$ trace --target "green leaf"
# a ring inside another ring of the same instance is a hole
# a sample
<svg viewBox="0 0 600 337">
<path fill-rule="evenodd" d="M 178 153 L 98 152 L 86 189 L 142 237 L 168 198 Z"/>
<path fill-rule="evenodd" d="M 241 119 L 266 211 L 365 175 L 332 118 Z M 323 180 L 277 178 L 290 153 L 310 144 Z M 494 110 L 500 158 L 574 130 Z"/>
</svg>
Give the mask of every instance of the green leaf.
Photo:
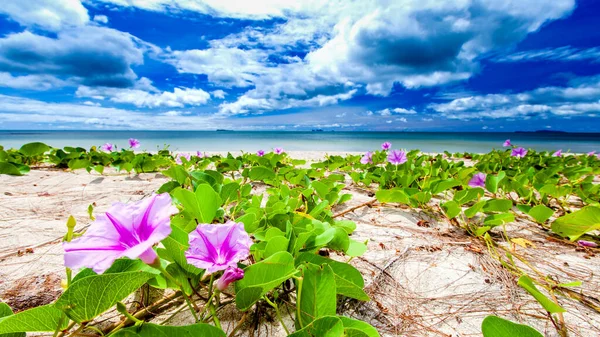
<svg viewBox="0 0 600 337">
<path fill-rule="evenodd" d="M 87 159 L 71 159 L 68 163 L 68 167 L 72 170 L 87 168 L 90 166 L 90 161 Z"/>
<path fill-rule="evenodd" d="M 156 337 L 160 336 L 171 337 L 225 337 L 226 335 L 223 331 L 209 324 L 196 324 L 185 326 L 165 326 L 148 323 L 144 323 L 140 326 L 136 326 L 124 329 L 119 331 L 112 336 L 117 337 Z"/>
<path fill-rule="evenodd" d="M 461 213 L 462 209 L 456 201 L 452 200 L 449 201 L 441 205 L 444 211 L 448 218 L 452 219 L 459 215 Z"/>
<path fill-rule="evenodd" d="M 72 284 L 61 296 L 56 303 L 56 307 L 62 310 L 73 320 L 77 322 L 84 322 L 94 318 L 108 309 L 132 293 L 155 275 L 145 272 L 134 271 L 121 273 L 96 275 L 85 277 Z"/>
<path fill-rule="evenodd" d="M 367 249 L 366 243 L 359 242 L 352 239 L 350 239 L 349 243 L 349 247 L 347 251 L 345 252 L 347 256 L 354 257 L 362 256 L 366 251 Z"/>
<path fill-rule="evenodd" d="M 13 314 L 12 309 L 5 303 L 0 302 L 0 320 L 5 317 L 14 315 Z M 26 336 L 25 332 L 16 332 L 12 333 L 0 334 L 0 337 L 26 337 Z"/>
<path fill-rule="evenodd" d="M 311 253 L 300 253 L 296 258 L 296 266 L 304 262 L 309 262 L 318 265 L 326 264 L 330 266 L 335 274 L 336 290 L 338 294 L 364 301 L 370 300 L 367 294 L 363 291 L 364 285 L 364 280 L 360 272 L 350 264 L 340 262 Z"/>
<path fill-rule="evenodd" d="M 482 332 L 484 337 L 543 337 L 543 335 L 534 329 L 526 325 L 519 324 L 500 318 L 496 316 L 487 316 L 482 323 Z"/>
<path fill-rule="evenodd" d="M 594 230 L 600 229 L 600 208 L 593 206 L 587 206 L 574 212 L 558 218 L 552 223 L 551 227 L 552 231 L 561 236 L 565 237 L 569 237 L 572 242 L 577 239 L 582 235 Z"/>
<path fill-rule="evenodd" d="M 26 144 L 25 144 L 19 149 L 19 153 L 20 152 L 26 156 L 30 157 L 40 155 L 50 150 L 49 146 L 43 143 L 39 142 L 34 142 Z"/>
<path fill-rule="evenodd" d="M 323 317 L 316 320 L 309 325 L 289 335 L 288 337 L 342 337 L 344 334 L 344 328 L 343 323 L 338 317 L 334 316 L 330 316 L 326 317 Z"/>
<path fill-rule="evenodd" d="M 498 185 L 501 180 L 506 176 L 506 172 L 501 171 L 496 175 L 487 175 L 485 183 L 486 189 L 490 192 L 495 194 L 498 190 Z"/>
<path fill-rule="evenodd" d="M 484 190 L 481 188 L 469 188 L 464 190 L 456 192 L 453 198 L 453 200 L 457 202 L 460 206 L 474 200 L 478 198 L 483 195 L 484 195 Z"/>
<path fill-rule="evenodd" d="M 269 181 L 275 179 L 276 176 L 274 170 L 263 166 L 256 166 L 258 167 L 254 167 L 250 170 L 249 175 L 250 179 L 257 181 Z"/>
<path fill-rule="evenodd" d="M 369 324 L 363 321 L 343 316 L 337 316 L 342 322 L 344 326 L 345 332 L 347 337 L 380 337 L 380 335 L 376 329 Z"/>
<path fill-rule="evenodd" d="M 19 176 L 23 175 L 17 166 L 7 162 L 0 162 L 0 174 Z"/>
<path fill-rule="evenodd" d="M 296 321 L 301 326 L 305 326 L 309 324 L 314 320 L 324 316 L 335 315 L 336 311 L 336 285 L 334 273 L 330 266 L 326 264 L 320 266 L 310 263 L 306 263 L 300 266 L 303 281 L 301 286 L 297 291 L 298 300 L 300 308 L 300 317 L 296 317 Z"/>
<path fill-rule="evenodd" d="M 178 188 L 172 191 L 172 195 L 184 206 L 184 212 L 189 214 L 193 218 L 197 219 L 199 223 L 206 223 L 210 224 L 214 219 L 221 204 L 221 200 L 219 196 L 209 184 L 201 184 L 197 186 L 195 193 L 183 188 Z"/>
<path fill-rule="evenodd" d="M 554 211 L 550 208 L 544 205 L 538 205 L 534 207 L 527 213 L 527 214 L 533 217 L 536 221 L 538 223 L 542 224 L 546 222 L 554 213 Z"/>
<path fill-rule="evenodd" d="M 482 210 L 486 203 L 486 200 L 483 200 L 476 203 L 472 206 L 468 208 L 464 211 L 464 213 L 468 218 L 472 218 L 473 217 L 479 212 Z"/>
<path fill-rule="evenodd" d="M 252 265 L 248 266 L 244 269 L 244 278 L 235 283 L 236 291 L 236 304 L 239 309 L 243 311 L 247 310 L 265 294 L 281 284 L 281 283 L 290 278 L 297 273 L 294 264 L 293 256 L 287 252 L 278 252 L 269 257 L 264 260 Z"/>
<path fill-rule="evenodd" d="M 1 318 L 0 319 L 0 334 L 6 334 L 22 332 L 36 332 L 55 331 L 63 315 L 62 311 L 56 308 L 52 303 L 48 305 L 40 306 Z M 65 329 L 68 323 L 66 319 L 64 319 L 60 328 Z"/>
<path fill-rule="evenodd" d="M 196 267 L 188 263 L 185 254 L 189 247 L 189 234 L 182 229 L 172 225 L 172 231 L 170 235 L 162 241 L 164 247 L 166 252 L 170 258 L 170 260 L 178 264 L 182 269 L 191 274 L 195 275 L 199 275 L 203 273 L 203 270 Z"/>
<path fill-rule="evenodd" d="M 187 172 L 183 166 L 179 165 L 175 165 L 173 166 L 172 166 L 168 169 L 162 172 L 164 175 L 173 179 L 179 183 L 179 185 L 181 185 L 185 184 L 189 176 L 188 172 Z"/>
<path fill-rule="evenodd" d="M 497 226 L 512 222 L 514 222 L 515 218 L 514 214 L 512 213 L 501 213 L 497 214 L 493 214 L 488 216 L 484 219 L 484 224 L 487 226 Z"/>
<path fill-rule="evenodd" d="M 549 299 L 542 293 L 538 290 L 534 284 L 532 279 L 526 275 L 522 275 L 518 281 L 518 285 L 524 288 L 528 292 L 543 306 L 545 310 L 551 313 L 555 313 L 566 312 L 566 310 L 561 307 L 557 304 Z"/>
<path fill-rule="evenodd" d="M 505 212 L 509 211 L 512 207 L 512 202 L 511 200 L 503 199 L 491 199 L 487 200 L 483 208 L 483 212 Z"/>
<path fill-rule="evenodd" d="M 389 190 L 381 190 L 377 191 L 375 196 L 379 202 L 383 203 L 387 203 L 392 202 L 396 203 L 409 204 L 409 196 L 401 189 L 391 189 Z"/>
</svg>

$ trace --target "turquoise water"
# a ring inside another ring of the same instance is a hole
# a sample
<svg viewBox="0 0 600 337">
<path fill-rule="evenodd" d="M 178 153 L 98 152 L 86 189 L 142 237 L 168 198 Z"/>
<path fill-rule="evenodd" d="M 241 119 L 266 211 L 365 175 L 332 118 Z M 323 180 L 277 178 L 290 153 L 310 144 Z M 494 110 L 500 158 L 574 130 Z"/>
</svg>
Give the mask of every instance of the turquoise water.
<svg viewBox="0 0 600 337">
<path fill-rule="evenodd" d="M 381 142 L 388 141 L 393 144 L 393 148 L 418 149 L 427 152 L 440 152 L 446 150 L 452 152 L 487 152 L 494 148 L 499 149 L 505 139 L 510 138 L 513 144 L 538 150 L 558 150 L 578 152 L 600 151 L 600 133 L 593 134 L 553 133 L 430 133 L 416 132 L 412 133 L 382 132 L 274 132 L 192 131 L 14 131 L 2 130 L 0 134 L 0 144 L 6 148 L 17 148 L 26 143 L 36 141 L 43 142 L 55 147 L 80 146 L 88 148 L 93 145 L 100 145 L 107 142 L 113 143 L 120 147 L 127 147 L 129 138 L 138 138 L 143 146 L 139 149 L 152 151 L 170 144 L 170 149 L 176 151 L 255 151 L 260 149 L 269 150 L 275 147 L 281 147 L 289 151 L 364 151 L 379 149 Z"/>
</svg>

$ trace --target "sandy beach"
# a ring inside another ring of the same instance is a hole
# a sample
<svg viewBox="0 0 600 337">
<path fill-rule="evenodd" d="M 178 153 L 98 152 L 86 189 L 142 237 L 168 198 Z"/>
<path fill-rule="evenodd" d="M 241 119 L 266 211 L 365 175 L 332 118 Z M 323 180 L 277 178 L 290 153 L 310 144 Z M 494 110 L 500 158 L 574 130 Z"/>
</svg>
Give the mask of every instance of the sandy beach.
<svg viewBox="0 0 600 337">
<path fill-rule="evenodd" d="M 340 306 L 342 314 L 367 321 L 386 336 L 480 336 L 481 322 L 487 315 L 494 314 L 530 325 L 549 336 L 554 336 L 556 331 L 545 318 L 546 313 L 532 297 L 516 284 L 516 277 L 503 268 L 479 239 L 471 236 L 442 217 L 434 218 L 424 211 L 394 204 L 381 205 L 373 200 L 372 192 L 354 187 L 348 179 L 345 191 L 352 194 L 352 201 L 332 210 L 339 217 L 357 222 L 357 231 L 351 236 L 358 241 L 369 240 L 367 253 L 349 262 L 360 270 L 366 281 L 365 290 L 371 298 L 370 302 L 348 301 Z M 76 230 L 84 230 L 91 222 L 87 211 L 90 204 L 94 205 L 94 213 L 103 212 L 113 203 L 139 200 L 159 188 L 168 178 L 159 173 L 133 174 L 119 173 L 107 169 L 104 175 L 81 170 L 70 172 L 53 169 L 32 169 L 31 173 L 18 177 L 0 175 L 0 237 L 3 243 L 0 253 L 0 299 L 18 311 L 52 302 L 62 293 L 61 281 L 64 277 L 61 241 L 66 231 L 65 223 L 70 214 L 77 220 Z M 600 334 L 600 315 L 582 302 L 600 307 L 597 298 L 588 296 L 600 293 L 600 262 L 594 253 L 563 240 L 555 239 L 525 217 L 507 226 L 508 236 L 527 240 L 527 249 L 517 244 L 497 247 L 496 254 L 512 253 L 519 267 L 526 271 L 537 270 L 560 282 L 583 281 L 582 288 L 574 288 L 571 298 L 562 297 L 558 300 L 567 311 L 564 318 L 571 336 L 590 336 Z M 275 322 L 260 327 L 257 332 L 246 326 L 248 336 L 283 336 L 280 326 Z M 234 325 L 241 314 L 232 308 L 221 313 L 224 328 Z M 292 157 L 310 161 L 324 158 L 324 152 L 291 153 Z M 184 313 L 173 317 L 171 324 L 190 324 L 185 319 L 190 317 Z M 118 313 L 105 314 L 107 324 L 118 322 Z M 256 183 L 253 193 L 264 193 L 265 187 Z M 159 317 L 168 317 L 172 311 L 155 313 Z M 336 259 L 347 260 L 344 256 L 331 256 Z M 430 203 L 435 209 L 439 200 Z M 166 294 L 153 294 L 158 298 Z"/>
</svg>

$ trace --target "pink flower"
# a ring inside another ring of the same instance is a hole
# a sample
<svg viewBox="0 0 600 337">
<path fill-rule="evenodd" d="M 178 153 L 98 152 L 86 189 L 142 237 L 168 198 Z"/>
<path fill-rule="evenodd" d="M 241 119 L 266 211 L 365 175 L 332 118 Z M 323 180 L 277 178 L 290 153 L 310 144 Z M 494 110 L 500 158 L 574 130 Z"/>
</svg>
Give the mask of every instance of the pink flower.
<svg viewBox="0 0 600 337">
<path fill-rule="evenodd" d="M 401 150 L 392 150 L 388 155 L 387 160 L 392 164 L 397 165 L 405 163 L 407 160 L 406 152 Z"/>
<path fill-rule="evenodd" d="M 140 147 L 140 143 L 139 140 L 132 138 L 130 138 L 129 141 L 130 148 L 135 149 Z"/>
<path fill-rule="evenodd" d="M 510 139 L 508 139 L 503 143 L 503 147 L 508 147 L 512 146 Z"/>
<path fill-rule="evenodd" d="M 366 152 L 364 156 L 360 159 L 360 162 L 363 164 L 371 164 L 373 163 L 372 159 L 373 153 L 371 152 Z"/>
<path fill-rule="evenodd" d="M 244 277 L 244 271 L 241 269 L 237 267 L 228 267 L 223 274 L 218 280 L 216 283 L 216 286 L 219 291 L 222 291 L 226 289 L 229 285 L 231 283 L 241 279 Z"/>
<path fill-rule="evenodd" d="M 236 267 L 238 262 L 248 257 L 249 251 L 252 241 L 246 232 L 243 223 L 235 223 L 230 221 L 225 224 L 199 224 L 195 230 L 190 233 L 189 238 L 189 242 L 190 246 L 185 255 L 189 263 L 201 269 L 205 269 L 207 274 L 210 274 L 220 270 L 224 270 L 230 267 Z"/>
<path fill-rule="evenodd" d="M 203 153 L 199 151 L 197 151 L 196 154 L 197 157 L 202 158 L 206 157 L 206 154 Z"/>
<path fill-rule="evenodd" d="M 468 184 L 469 186 L 474 188 L 478 187 L 485 188 L 486 174 L 481 172 L 476 174 L 471 178 L 471 179 Z"/>
<path fill-rule="evenodd" d="M 181 165 L 183 163 L 182 160 L 182 156 L 184 159 L 185 157 L 187 161 L 190 161 L 191 159 L 191 155 L 188 153 L 180 153 L 178 154 L 177 154 L 175 159 L 176 163 Z"/>
<path fill-rule="evenodd" d="M 91 268 L 97 273 L 102 273 L 111 266 L 116 259 L 126 257 L 133 259 L 139 258 L 147 264 L 153 264 L 158 258 L 152 247 L 164 239 L 171 233 L 170 216 L 178 212 L 177 208 L 173 206 L 171 198 L 167 192 L 159 195 L 154 194 L 150 197 L 130 204 L 114 203 L 105 214 L 97 217 L 96 221 L 89 228 L 84 235 L 71 241 L 63 243 L 65 266 L 72 269 Z"/>
<path fill-rule="evenodd" d="M 590 157 L 591 156 L 595 155 L 596 151 L 591 151 L 587 153 Z"/>
<path fill-rule="evenodd" d="M 105 152 L 113 152 L 111 151 L 115 150 L 115 146 L 113 144 L 109 143 L 105 143 L 105 144 L 101 146 L 101 150 Z"/>
<path fill-rule="evenodd" d="M 281 154 L 285 151 L 281 148 L 277 147 L 275 148 L 274 149 L 274 153 L 277 154 Z"/>
<path fill-rule="evenodd" d="M 389 142 L 385 142 L 381 144 L 381 148 L 384 150 L 389 150 L 391 148 L 392 144 Z"/>
<path fill-rule="evenodd" d="M 597 248 L 598 246 L 598 244 L 594 242 L 582 240 L 577 241 L 577 242 L 580 246 L 589 247 Z"/>
<path fill-rule="evenodd" d="M 265 152 L 264 150 L 258 150 L 257 153 L 258 156 L 260 157 L 264 156 Z"/>
<path fill-rule="evenodd" d="M 558 150 L 551 155 L 554 157 L 561 157 L 562 155 L 562 150 L 560 149 Z"/>
<path fill-rule="evenodd" d="M 517 147 L 512 150 L 511 156 L 520 158 L 525 157 L 528 151 L 525 149 L 521 147 Z"/>
</svg>

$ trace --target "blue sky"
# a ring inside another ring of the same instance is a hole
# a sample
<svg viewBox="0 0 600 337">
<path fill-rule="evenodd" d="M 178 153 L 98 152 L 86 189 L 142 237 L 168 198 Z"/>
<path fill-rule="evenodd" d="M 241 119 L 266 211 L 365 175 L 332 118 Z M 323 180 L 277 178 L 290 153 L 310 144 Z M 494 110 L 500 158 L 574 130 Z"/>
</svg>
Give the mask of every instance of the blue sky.
<svg viewBox="0 0 600 337">
<path fill-rule="evenodd" d="M 3 0 L 0 4 L 0 129 L 79 129 L 212 130 L 219 128 L 242 130 L 309 130 L 315 128 L 343 131 L 360 130 L 385 131 L 479 131 L 558 130 L 578 132 L 600 132 L 600 21 L 600 2 L 593 0 L 456 0 L 291 1 L 277 0 L 236 1 L 230 0 Z"/>
</svg>

